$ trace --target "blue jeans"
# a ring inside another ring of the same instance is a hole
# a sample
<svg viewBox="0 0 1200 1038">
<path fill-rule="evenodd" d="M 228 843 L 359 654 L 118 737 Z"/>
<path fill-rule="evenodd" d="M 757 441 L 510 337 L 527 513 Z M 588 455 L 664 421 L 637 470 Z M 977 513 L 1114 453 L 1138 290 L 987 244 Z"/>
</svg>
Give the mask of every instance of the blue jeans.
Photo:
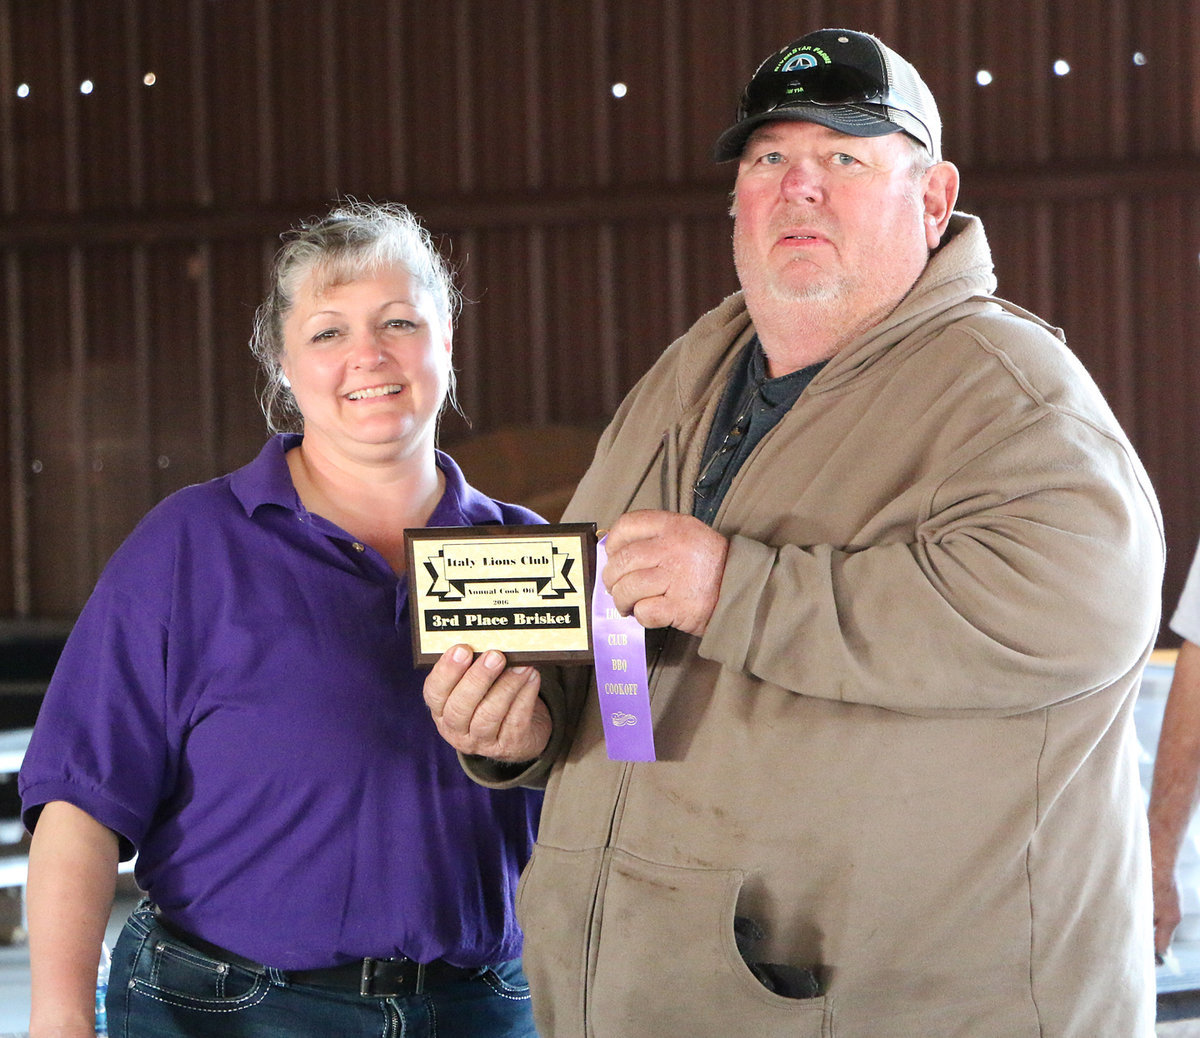
<svg viewBox="0 0 1200 1038">
<path fill-rule="evenodd" d="M 157 923 L 151 907 L 144 901 L 129 917 L 113 952 L 107 1002 L 109 1038 L 535 1038 L 528 983 L 518 960 L 484 968 L 478 976 L 437 986 L 421 994 L 392 998 L 363 997 L 354 993 L 292 984 L 277 970 L 256 971 L 209 957 L 172 937 Z"/>
</svg>

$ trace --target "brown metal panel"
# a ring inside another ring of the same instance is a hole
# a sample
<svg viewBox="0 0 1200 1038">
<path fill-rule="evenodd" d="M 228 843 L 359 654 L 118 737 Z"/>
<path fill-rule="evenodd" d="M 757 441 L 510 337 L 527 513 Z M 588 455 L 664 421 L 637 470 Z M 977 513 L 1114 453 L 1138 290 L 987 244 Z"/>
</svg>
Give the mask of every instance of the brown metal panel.
<svg viewBox="0 0 1200 1038">
<path fill-rule="evenodd" d="M 62 162 L 65 168 L 64 180 L 65 208 L 73 212 L 80 208 L 80 179 L 81 165 L 79 120 L 81 103 L 84 99 L 76 57 L 77 39 L 74 6 L 70 0 L 60 0 L 59 47 L 58 77 L 57 88 L 63 96 L 62 119 Z"/>
<path fill-rule="evenodd" d="M 204 39 L 212 71 L 206 78 L 208 121 L 212 140 L 221 144 L 210 151 L 210 175 L 214 197 L 227 205 L 270 201 L 274 196 L 275 145 L 273 99 L 269 86 L 273 68 L 280 56 L 271 42 L 266 0 L 250 2 L 210 3 L 205 10 Z"/>
<path fill-rule="evenodd" d="M 70 66 L 78 73 L 74 81 L 64 86 L 72 99 L 68 109 L 76 113 L 77 126 L 73 134 L 74 162 L 77 168 L 79 204 L 82 209 L 125 208 L 131 204 L 130 192 L 137 180 L 130 164 L 133 156 L 132 122 L 129 104 L 130 86 L 135 77 L 129 5 L 75 3 L 70 18 L 71 43 L 76 51 Z"/>
<path fill-rule="evenodd" d="M 486 429 L 509 424 L 531 424 L 534 420 L 533 391 L 545 393 L 542 370 L 533 366 L 527 340 L 531 286 L 531 268 L 528 262 L 528 233 L 522 230 L 497 229 L 483 234 L 455 235 L 455 253 L 461 245 L 469 250 L 463 283 L 465 294 L 473 301 L 465 308 L 456 338 L 455 359 L 459 375 L 459 399 L 471 421 Z"/>
<path fill-rule="evenodd" d="M 827 0 L 824 24 L 835 27 L 842 27 L 871 32 L 895 47 L 902 48 L 903 43 L 898 23 L 896 5 L 892 0 Z"/>
<path fill-rule="evenodd" d="M 1055 158 L 1095 158 L 1124 153 L 1124 134 L 1127 123 L 1126 106 L 1129 73 L 1133 70 L 1132 56 L 1126 49 L 1122 20 L 1113 18 L 1113 4 L 1107 0 L 1089 0 L 1074 10 L 1048 5 L 1049 36 L 1053 43 L 1052 62 L 1062 62 L 1061 69 L 1050 80 L 1050 131 Z"/>
<path fill-rule="evenodd" d="M 125 369 L 136 403 L 128 418 L 128 434 L 134 439 L 140 467 L 139 478 L 131 487 L 130 496 L 143 513 L 155 502 L 153 473 L 154 469 L 150 404 L 154 390 L 151 374 L 153 351 L 149 282 L 149 261 L 146 247 L 138 245 L 130 249 L 130 311 L 126 316 L 130 330 Z"/>
<path fill-rule="evenodd" d="M 1189 1 L 1178 21 L 1184 43 L 1187 67 L 1180 70 L 1180 80 L 1187 95 L 1186 118 L 1187 135 L 1183 143 L 1183 149 L 1191 155 L 1200 150 L 1200 66 L 1200 13 L 1194 0 Z"/>
<path fill-rule="evenodd" d="M 982 202 L 965 207 L 981 218 L 986 230 L 998 281 L 998 295 L 1038 314 L 1054 324 L 1052 279 L 1048 272 L 1048 244 L 1052 237 L 1048 228 L 1049 212 L 1045 205 L 1014 204 Z"/>
<path fill-rule="evenodd" d="M 0 615 L 29 616 L 31 603 L 30 555 L 31 551 L 29 517 L 27 508 L 28 476 L 26 433 L 26 374 L 24 352 L 25 333 L 21 303 L 22 291 L 20 261 L 15 251 L 5 255 L 3 325 L 5 329 L 4 346 L 7 361 L 2 368 L 6 414 L 2 435 L 5 444 L 3 490 L 2 497 L 4 512 L 8 519 L 8 535 L 0 545 Z"/>
<path fill-rule="evenodd" d="M 597 235 L 597 279 L 593 289 L 599 306 L 599 326 L 595 346 L 599 353 L 601 378 L 598 388 L 598 397 L 604 414 L 610 415 L 615 412 L 627 388 L 621 381 L 621 362 L 619 354 L 621 325 L 618 316 L 619 299 L 616 274 L 617 250 L 616 236 L 613 226 L 602 226 Z"/>
<path fill-rule="evenodd" d="M 457 143 L 458 175 L 455 183 L 459 193 L 471 193 L 476 187 L 475 151 L 476 133 L 476 106 L 486 96 L 490 102 L 489 115 L 493 106 L 501 113 L 506 109 L 506 93 L 502 90 L 485 92 L 473 90 L 476 84 L 474 64 L 481 48 L 481 41 L 476 41 L 471 32 L 469 0 L 462 0 L 454 8 L 453 39 L 453 69 L 456 80 L 454 121 L 450 129 L 451 138 Z"/>
<path fill-rule="evenodd" d="M 407 191 L 407 177 L 408 157 L 415 141 L 410 145 L 407 112 L 412 103 L 405 76 L 405 61 L 396 60 L 395 56 L 408 53 L 412 43 L 407 37 L 403 18 L 408 6 L 403 0 L 385 6 L 380 24 L 380 33 L 392 58 L 383 65 L 380 81 L 383 85 L 386 103 L 380 125 L 388 148 L 388 196 L 394 199 L 403 199 Z"/>
<path fill-rule="evenodd" d="M 253 27 L 249 31 L 253 40 L 256 65 L 253 96 L 256 100 L 254 106 L 257 116 L 256 130 L 259 155 L 257 163 L 247 166 L 247 172 L 253 168 L 257 173 L 257 199 L 263 202 L 275 199 L 275 178 L 278 165 L 278 143 L 277 122 L 270 85 L 275 56 L 275 50 L 270 33 L 269 0 L 253 0 Z M 222 135 L 221 140 L 225 141 L 228 135 Z M 246 4 L 240 4 L 236 7 L 242 8 Z"/>
<path fill-rule="evenodd" d="M 1139 237 L 1146 246 L 1145 263 L 1137 272 L 1139 389 L 1137 410 L 1132 433 L 1157 489 L 1166 527 L 1168 551 L 1164 595 L 1165 621 L 1175 609 L 1200 533 L 1200 459 L 1194 417 L 1200 404 L 1200 365 L 1196 360 L 1195 315 L 1200 309 L 1196 248 L 1200 224 L 1195 217 L 1195 197 L 1172 195 L 1146 201 L 1138 218 Z M 1164 628 L 1164 640 L 1176 645 L 1179 639 Z"/>
<path fill-rule="evenodd" d="M 460 3 L 420 6 L 419 13 L 413 5 L 405 5 L 404 39 L 400 52 L 404 73 L 403 93 L 410 101 L 405 122 L 407 168 L 406 173 L 407 195 L 457 193 L 464 178 L 460 118 L 461 92 L 469 58 L 458 37 Z"/>
<path fill-rule="evenodd" d="M 1135 327 L 1133 303 L 1136 268 L 1130 249 L 1134 224 L 1133 207 L 1129 199 L 1119 198 L 1108 205 L 1092 206 L 1101 218 L 1108 216 L 1108 220 L 1096 226 L 1095 231 L 1100 237 L 1084 243 L 1084 248 L 1106 257 L 1109 276 L 1107 288 L 1107 305 L 1100 309 L 1105 315 L 1105 326 L 1112 357 L 1112 381 L 1110 389 L 1110 399 L 1119 418 L 1133 436 L 1138 409 L 1138 401 L 1140 358 L 1135 345 Z M 1072 254 L 1064 254 L 1061 260 L 1071 270 Z M 1079 295 L 1086 301 L 1090 293 L 1082 286 L 1078 286 Z M 1104 248 L 1096 248 L 1096 240 L 1106 243 Z"/>
<path fill-rule="evenodd" d="M 194 38 L 194 21 L 205 9 L 194 4 L 174 1 L 160 4 L 149 2 L 142 8 L 139 30 L 142 35 L 140 54 L 145 70 L 155 72 L 156 82 L 142 94 L 144 106 L 145 203 L 152 208 L 176 209 L 201 204 L 205 201 L 207 183 L 198 179 L 198 165 L 209 144 L 197 138 L 197 127 L 205 125 L 198 112 L 203 99 L 196 94 L 202 72 L 195 67 L 197 59 Z"/>
<path fill-rule="evenodd" d="M 594 61 L 583 69 L 585 73 L 580 84 L 587 92 L 582 100 L 585 106 L 575 117 L 581 125 L 592 124 L 592 141 L 595 184 L 606 186 L 615 180 L 613 139 L 615 114 L 609 104 L 604 103 L 605 91 L 611 89 L 613 57 L 611 53 L 612 14 L 609 5 L 600 0 L 591 0 L 590 40 Z M 587 113 L 590 109 L 592 114 L 589 119 Z"/>
<path fill-rule="evenodd" d="M 454 122 L 441 128 L 442 136 L 452 136 L 457 144 L 458 189 L 463 192 L 521 190 L 539 183 L 532 171 L 536 165 L 536 154 L 543 142 L 530 134 L 537 130 L 540 101 L 535 78 L 544 56 L 538 33 L 538 13 L 524 0 L 507 0 L 498 4 L 474 0 L 457 5 L 454 42 L 445 48 L 443 59 L 450 66 L 443 75 L 454 76 L 456 100 Z"/>
<path fill-rule="evenodd" d="M 485 369 L 481 361 L 483 328 L 487 326 L 479 307 L 489 294 L 487 276 L 483 262 L 476 259 L 482 247 L 479 236 L 468 229 L 455 229 L 450 238 L 442 237 L 443 252 L 452 255 L 457 278 L 464 301 L 455 332 L 453 353 L 458 385 L 456 395 L 466 426 L 484 425 Z"/>
<path fill-rule="evenodd" d="M 677 130 L 681 105 L 679 93 L 680 64 L 678 11 L 674 3 L 661 2 L 653 4 L 613 6 L 606 50 L 608 82 L 597 85 L 595 104 L 609 112 L 612 176 L 615 183 L 644 183 L 679 180 L 681 168 L 681 143 Z M 615 97 L 611 91 L 618 82 L 628 90 L 624 97 Z"/>
<path fill-rule="evenodd" d="M 974 80 L 979 67 L 975 51 L 976 37 L 972 30 L 974 13 L 968 5 L 938 1 L 923 7 L 924 18 L 903 17 L 903 10 L 894 4 L 889 6 L 888 17 L 879 22 L 890 26 L 885 30 L 881 27 L 878 34 L 912 60 L 937 100 L 943 124 L 943 152 L 948 159 L 961 166 L 971 164 L 973 155 L 972 127 L 970 117 L 975 93 L 980 89 Z"/>
<path fill-rule="evenodd" d="M 1007 164 L 1032 153 L 1028 140 L 1030 120 L 1041 95 L 1034 83 L 1034 64 L 1025 34 L 1015 28 L 1026 19 L 1031 0 L 1013 0 L 1013 4 L 978 6 L 973 29 L 972 51 L 975 57 L 976 72 L 991 77 L 985 84 L 978 84 L 972 96 L 973 106 L 967 120 L 976 131 L 972 139 L 972 154 L 978 165 Z M 1044 74 L 1039 66 L 1038 78 Z"/>
<path fill-rule="evenodd" d="M 377 4 L 336 4 L 322 8 L 322 19 L 330 22 L 327 32 L 329 46 L 312 54 L 323 62 L 326 99 L 322 109 L 327 117 L 321 131 L 320 143 L 331 160 L 326 172 L 329 196 L 350 194 L 362 198 L 398 198 L 404 166 L 395 164 L 396 149 L 406 147 L 404 125 L 395 125 L 396 103 L 405 97 L 400 74 L 409 62 L 414 43 L 400 21 L 406 9 L 402 3 L 387 11 L 386 19 Z M 413 149 L 413 158 L 419 161 L 421 146 Z"/>
<path fill-rule="evenodd" d="M 211 305 L 211 321 L 208 333 L 212 346 L 213 407 L 215 412 L 214 449 L 216 471 L 229 471 L 249 461 L 267 436 L 265 420 L 258 403 L 259 378 L 258 366 L 249 349 L 254 311 L 266 292 L 262 255 L 264 243 L 254 237 L 242 240 L 217 242 L 210 245 L 209 266 Z M 276 237 L 266 242 L 272 249 L 278 242 Z"/>
<path fill-rule="evenodd" d="M 311 129 L 319 133 L 313 158 L 318 160 L 323 174 L 323 194 L 331 198 L 337 196 L 341 187 L 344 139 L 340 131 L 347 99 L 343 96 L 337 46 L 339 39 L 335 18 L 336 0 L 318 0 L 310 26 L 309 47 L 315 51 L 314 57 L 316 74 L 314 78 L 319 84 L 320 93 L 316 109 L 308 114 Z"/>
<path fill-rule="evenodd" d="M 191 433 L 200 451 L 201 462 L 205 471 L 210 473 L 216 471 L 216 353 L 213 335 L 213 313 L 216 302 L 213 295 L 212 244 L 206 241 L 196 244 L 188 273 L 195 285 L 196 310 L 196 346 L 194 391 L 200 408 L 200 423 Z"/>
<path fill-rule="evenodd" d="M 615 398 L 617 403 L 651 365 L 673 338 L 669 308 L 663 305 L 669 291 L 668 243 L 663 222 L 651 224 L 623 224 L 615 229 L 611 262 L 617 308 L 615 312 L 617 352 L 614 375 L 617 381 Z"/>
<path fill-rule="evenodd" d="M 546 290 L 546 230 L 536 226 L 527 232 L 527 256 L 528 288 L 524 315 L 527 341 L 525 368 L 528 384 L 526 391 L 529 400 L 528 421 L 532 424 L 545 424 L 551 420 L 551 404 L 548 384 L 543 374 L 548 368 L 552 351 L 547 329 L 546 313 L 550 303 Z"/>
<path fill-rule="evenodd" d="M 79 556 L 87 578 L 92 580 L 151 502 L 146 459 L 146 387 L 137 377 L 138 352 L 134 266 L 133 257 L 128 249 L 111 247 L 86 250 L 81 259 L 86 274 L 79 334 L 82 340 L 77 364 L 83 386 L 81 428 L 71 430 L 83 438 L 78 448 L 86 486 L 85 513 L 80 523 L 87 551 Z"/>
<path fill-rule="evenodd" d="M 526 173 L 523 186 L 531 189 L 543 186 L 546 178 L 543 156 L 543 141 L 545 129 L 545 107 L 549 100 L 544 93 L 546 50 L 545 27 L 539 13 L 543 8 L 536 0 L 524 0 L 520 14 L 521 37 L 520 52 L 524 55 L 523 84 L 523 132 L 521 136 Z"/>
<path fill-rule="evenodd" d="M 1104 107 L 1108 115 L 1109 146 L 1104 153 L 1117 159 L 1129 153 L 1131 112 L 1131 94 L 1136 76 L 1140 74 L 1140 66 L 1135 59 L 1136 49 L 1132 42 L 1132 26 L 1134 14 L 1123 0 L 1107 0 L 1106 15 L 1109 27 L 1107 52 L 1101 50 L 1097 55 L 1097 61 L 1108 74 L 1092 86 L 1093 94 L 1085 94 L 1085 101 L 1094 105 L 1096 97 L 1107 97 L 1107 103 Z"/>
<path fill-rule="evenodd" d="M 682 319 L 671 328 L 672 339 L 682 334 L 696 318 L 716 305 L 738 287 L 733 265 L 731 236 L 732 222 L 722 206 L 714 206 L 711 215 L 689 217 L 684 221 L 685 239 L 684 249 L 689 274 L 684 297 Z"/>
<path fill-rule="evenodd" d="M 1130 88 L 1133 149 L 1141 156 L 1196 154 L 1198 141 L 1195 130 L 1200 111 L 1200 69 L 1197 56 L 1200 28 L 1200 12 L 1193 0 L 1168 0 L 1154 18 L 1135 18 L 1132 43 L 1136 51 L 1143 55 L 1145 63 L 1131 70 Z"/>
<path fill-rule="evenodd" d="M 546 295 L 549 302 L 545 316 L 547 338 L 550 346 L 545 375 L 552 420 L 585 423 L 598 420 L 611 413 L 608 397 L 610 384 L 616 385 L 611 373 L 612 316 L 603 311 L 612 304 L 612 294 L 599 291 L 605 269 L 611 271 L 610 254 L 595 235 L 580 236 L 573 227 L 547 227 L 545 234 Z"/>
<path fill-rule="evenodd" d="M 13 61 L 12 19 L 8 6 L 0 4 L 0 140 L 6 144 L 0 151 L 0 214 L 11 214 L 16 206 L 16 167 L 14 142 L 13 111 L 18 100 Z"/>
<path fill-rule="evenodd" d="M 145 91 L 153 86 L 156 80 L 155 74 L 144 66 L 141 54 L 141 11 L 137 0 L 124 0 L 123 21 L 125 54 L 129 57 L 124 72 L 123 89 L 127 137 L 128 204 L 131 209 L 141 209 L 145 204 L 146 154 L 145 149 Z"/>
<path fill-rule="evenodd" d="M 331 38 L 330 9 L 324 0 L 293 1 L 270 4 L 268 33 L 273 56 L 268 104 L 274 117 L 273 142 L 277 150 L 272 196 L 276 201 L 329 200 L 338 192 L 335 165 L 338 142 L 337 133 L 331 133 L 331 121 L 337 113 L 337 95 L 331 96 L 335 41 Z"/>
<path fill-rule="evenodd" d="M 717 165 L 712 159 L 712 149 L 718 136 L 733 120 L 741 90 L 757 64 L 764 56 L 754 52 L 751 41 L 751 0 L 729 0 L 722 4 L 682 4 L 681 73 L 683 88 L 679 104 L 678 129 L 681 152 L 681 178 L 687 182 L 723 184 L 732 177 L 733 167 Z"/>
<path fill-rule="evenodd" d="M 1093 247 L 1100 241 L 1112 242 L 1116 227 L 1113 207 L 1107 203 L 1081 202 L 1056 207 L 1052 217 L 1053 267 L 1057 272 L 1052 309 L 1043 315 L 1069 332 L 1068 344 L 1093 376 L 1119 418 L 1126 421 L 1132 417 L 1133 403 L 1129 395 L 1129 385 L 1122 368 L 1124 347 L 1113 336 L 1113 304 L 1118 295 L 1119 267 L 1114 266 L 1112 250 Z"/>
<path fill-rule="evenodd" d="M 28 374 L 24 405 L 28 476 L 28 505 L 30 612 L 37 616 L 59 617 L 72 615 L 86 593 L 89 547 L 86 526 L 86 479 L 82 465 L 84 378 L 82 359 L 83 270 L 78 249 L 40 251 L 26 256 L 21 281 L 23 340 L 13 347 L 24 352 L 23 367 Z"/>
<path fill-rule="evenodd" d="M 543 99 L 539 119 L 541 128 L 540 165 L 541 183 L 552 189 L 582 189 L 606 182 L 608 169 L 599 165 L 595 137 L 605 131 L 601 125 L 609 118 L 609 101 L 599 105 L 593 95 L 593 87 L 603 60 L 596 52 L 590 16 L 595 4 L 594 0 L 570 4 L 538 4 L 537 34 L 540 40 L 540 93 Z"/>
<path fill-rule="evenodd" d="M 151 397 L 150 401 L 151 449 L 156 460 L 153 495 L 157 499 L 188 484 L 210 478 L 216 474 L 213 469 L 211 388 L 206 383 L 211 372 L 200 337 L 207 281 L 208 258 L 206 249 L 185 243 L 147 248 L 147 288 L 150 318 L 149 332 L 152 349 L 150 372 Z"/>
<path fill-rule="evenodd" d="M 790 0 L 777 4 L 754 3 L 750 19 L 753 29 L 750 45 L 749 61 L 736 87 L 739 91 L 762 60 L 778 48 L 801 35 L 822 27 L 837 27 L 860 28 L 857 24 L 849 24 L 853 19 L 853 12 L 841 12 L 829 3 Z"/>
<path fill-rule="evenodd" d="M 192 158 L 192 181 L 195 201 L 202 206 L 211 204 L 214 198 L 211 171 L 211 132 L 205 38 L 205 25 L 208 12 L 212 5 L 208 0 L 189 0 L 185 23 L 190 64 L 191 115 L 189 152 Z"/>
</svg>

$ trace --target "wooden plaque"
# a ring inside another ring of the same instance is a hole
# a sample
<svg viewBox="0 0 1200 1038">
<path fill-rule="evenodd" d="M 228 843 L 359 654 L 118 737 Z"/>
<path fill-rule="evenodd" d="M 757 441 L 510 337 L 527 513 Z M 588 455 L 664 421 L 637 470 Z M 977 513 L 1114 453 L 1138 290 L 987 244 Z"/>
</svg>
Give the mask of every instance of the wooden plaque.
<svg viewBox="0 0 1200 1038">
<path fill-rule="evenodd" d="M 494 648 L 505 653 L 509 662 L 591 661 L 591 593 L 594 581 L 596 531 L 595 524 L 571 524 L 421 528 L 405 530 L 414 659 L 419 666 L 433 663 L 449 648 L 462 642 L 478 653 Z"/>
</svg>

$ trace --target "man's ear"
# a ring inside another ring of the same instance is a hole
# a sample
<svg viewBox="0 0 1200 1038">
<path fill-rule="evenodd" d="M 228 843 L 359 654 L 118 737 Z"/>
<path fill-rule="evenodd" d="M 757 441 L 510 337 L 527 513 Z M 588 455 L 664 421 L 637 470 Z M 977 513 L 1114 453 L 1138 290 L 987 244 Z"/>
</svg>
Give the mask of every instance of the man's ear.
<svg viewBox="0 0 1200 1038">
<path fill-rule="evenodd" d="M 923 197 L 925 216 L 925 228 L 928 247 L 932 250 L 939 245 L 955 206 L 959 187 L 959 172 L 952 163 L 942 161 L 931 167 L 925 174 L 925 185 Z"/>
</svg>

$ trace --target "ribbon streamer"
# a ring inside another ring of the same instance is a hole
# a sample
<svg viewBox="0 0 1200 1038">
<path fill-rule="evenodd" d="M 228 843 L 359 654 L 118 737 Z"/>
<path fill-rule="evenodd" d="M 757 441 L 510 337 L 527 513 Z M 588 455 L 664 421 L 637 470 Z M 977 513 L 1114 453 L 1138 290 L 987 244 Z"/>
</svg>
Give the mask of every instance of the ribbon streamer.
<svg viewBox="0 0 1200 1038">
<path fill-rule="evenodd" d="M 644 629 L 633 616 L 621 617 L 600 576 L 608 559 L 603 536 L 597 543 L 596 576 L 591 604 L 595 676 L 608 757 L 612 760 L 629 761 L 656 761 L 650 707 Z"/>
</svg>

